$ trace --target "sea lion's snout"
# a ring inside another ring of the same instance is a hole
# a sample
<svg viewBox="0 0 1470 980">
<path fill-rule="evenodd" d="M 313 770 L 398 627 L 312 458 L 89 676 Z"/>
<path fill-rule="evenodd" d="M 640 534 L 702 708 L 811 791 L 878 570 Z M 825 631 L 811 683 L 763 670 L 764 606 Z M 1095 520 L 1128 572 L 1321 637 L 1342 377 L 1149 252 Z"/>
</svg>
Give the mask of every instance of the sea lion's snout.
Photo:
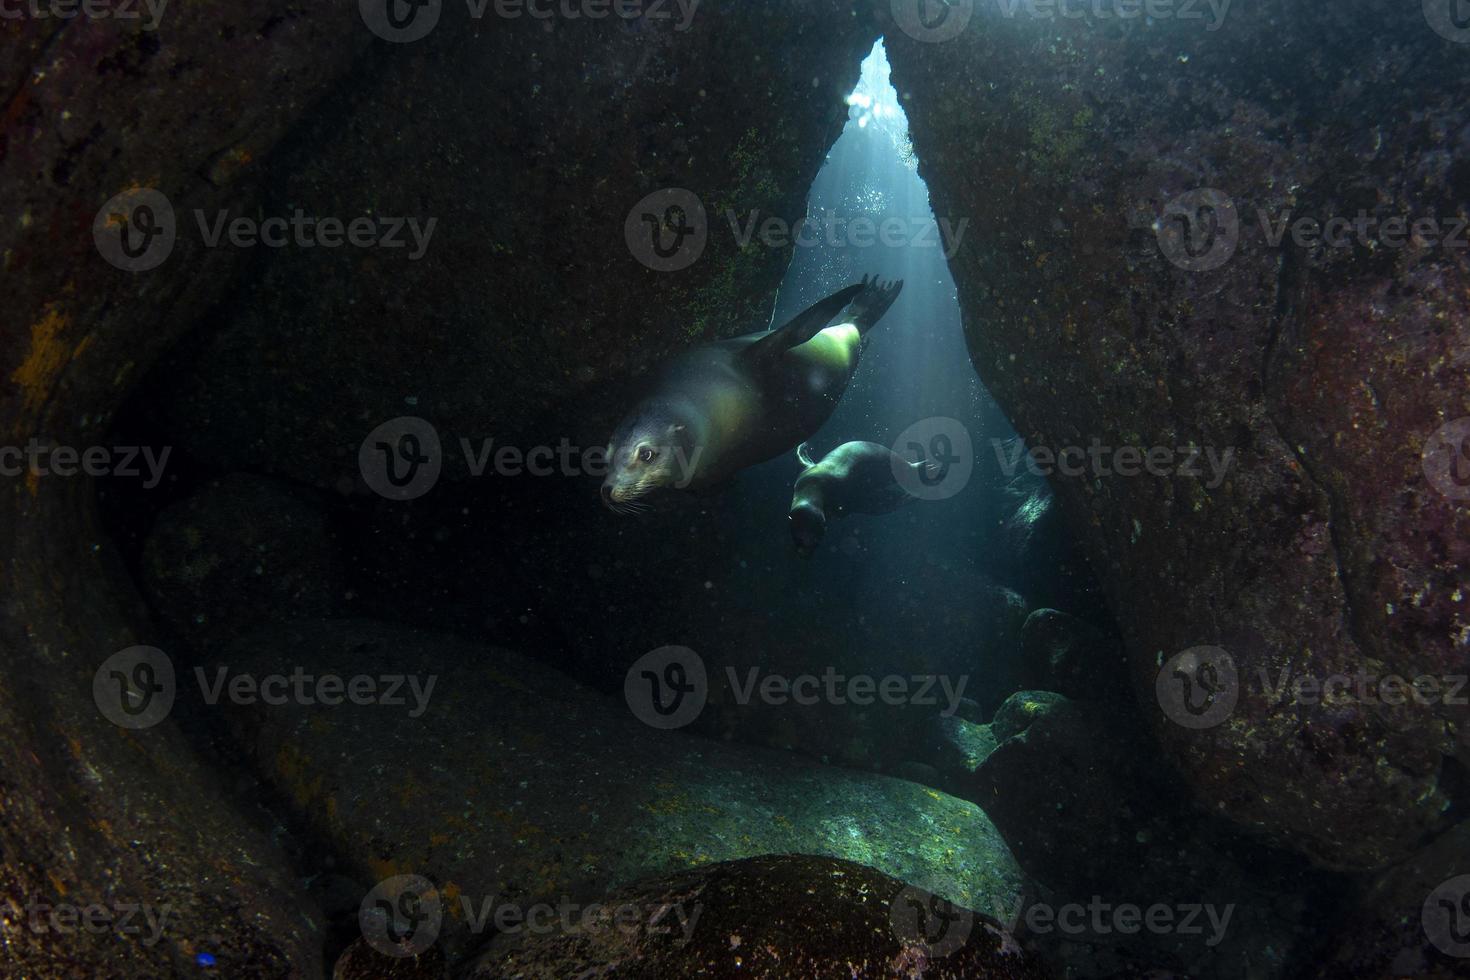
<svg viewBox="0 0 1470 980">
<path fill-rule="evenodd" d="M 798 556 L 805 559 L 812 557 L 820 544 L 825 532 L 825 516 L 820 509 L 808 503 L 802 503 L 793 507 L 788 515 L 791 534 Z"/>
<path fill-rule="evenodd" d="M 610 484 L 605 482 L 601 488 L 601 494 L 602 500 L 605 506 L 612 507 L 614 503 L 613 488 Z"/>
</svg>

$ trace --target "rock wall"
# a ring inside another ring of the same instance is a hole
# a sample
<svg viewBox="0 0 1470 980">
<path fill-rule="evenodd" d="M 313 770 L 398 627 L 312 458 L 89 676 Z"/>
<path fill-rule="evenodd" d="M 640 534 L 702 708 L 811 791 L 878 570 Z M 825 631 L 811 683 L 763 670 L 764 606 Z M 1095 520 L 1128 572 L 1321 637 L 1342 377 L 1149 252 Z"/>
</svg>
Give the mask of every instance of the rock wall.
<svg viewBox="0 0 1470 980">
<path fill-rule="evenodd" d="M 1223 20 L 1036 17 L 1033 5 L 955 4 L 947 20 L 894 24 L 887 32 L 891 64 L 937 215 L 972 218 L 973 230 L 952 260 L 974 365 L 1031 446 L 1191 447 L 1234 455 L 1221 480 L 1180 473 L 1178 451 L 1167 475 L 1057 477 L 1052 483 L 1102 582 L 1127 643 L 1135 687 L 1166 755 L 1191 783 L 1202 803 L 1334 867 L 1381 867 L 1443 828 L 1466 755 L 1464 707 L 1385 704 L 1375 691 L 1318 704 L 1269 693 L 1282 677 L 1464 675 L 1470 514 L 1445 476 L 1456 442 L 1421 459 L 1442 424 L 1470 415 L 1469 364 L 1470 270 L 1464 249 L 1349 241 L 1337 248 L 1272 237 L 1281 217 L 1438 216 L 1449 230 L 1470 196 L 1463 108 L 1470 93 L 1470 49 L 1431 29 L 1420 6 L 1364 1 L 1316 7 L 1274 3 L 1232 6 Z M 1202 645 L 1218 646 L 1210 706 L 1234 707 L 1206 728 L 1175 724 L 1155 700 L 1156 680 L 1177 654 Z"/>
<path fill-rule="evenodd" d="M 153 29 L 119 19 L 4 19 L 0 24 L 0 253 L 6 298 L 0 306 L 0 444 L 102 445 L 114 411 L 157 356 L 227 289 L 240 268 L 240 256 L 180 236 L 167 263 L 149 273 L 129 273 L 106 262 L 93 242 L 93 219 L 110 197 L 133 188 L 152 187 L 166 195 L 180 216 L 195 208 L 250 208 L 257 187 L 251 162 L 265 155 L 372 37 L 354 28 L 355 5 L 333 1 L 303 7 L 280 0 L 249 0 L 225 6 L 176 4 Z M 0 482 L 0 652 L 8 666 L 0 683 L 0 806 L 5 830 L 0 848 L 0 887 L 7 900 L 3 971 L 9 975 L 159 976 L 189 970 L 201 952 L 250 976 L 321 970 L 316 914 L 300 898 L 281 850 L 227 801 L 228 791 L 170 725 L 133 732 L 108 722 L 93 701 L 93 676 L 112 652 L 149 639 L 146 617 L 97 521 L 92 483 L 82 477 L 28 476 Z M 57 905 L 119 909 L 126 903 L 169 909 L 161 936 L 77 928 L 75 919 L 51 918 Z"/>
<path fill-rule="evenodd" d="M 212 378 L 239 406 L 192 405 L 203 455 L 212 447 L 235 465 L 263 460 L 251 425 L 266 425 L 272 465 L 320 483 L 336 474 L 336 435 L 356 446 L 361 420 L 401 414 L 405 393 L 443 387 L 445 364 L 457 367 L 454 408 L 488 420 L 638 364 L 655 352 L 763 315 L 785 259 L 778 251 L 741 257 L 724 236 L 689 275 L 661 278 L 629 257 L 617 270 L 607 260 L 611 242 L 627 257 L 622 220 L 641 196 L 707 166 L 706 203 L 799 213 L 806 188 L 843 115 L 841 99 L 875 30 L 841 3 L 705 5 L 687 36 L 668 22 L 612 22 L 545 33 L 542 23 L 445 24 L 419 47 L 374 39 L 358 3 L 249 0 L 232 6 L 167 5 L 158 24 L 82 18 L 0 20 L 0 260 L 7 296 L 0 310 L 0 444 L 93 447 L 105 442 L 119 406 L 142 384 L 158 385 L 157 361 L 197 325 L 242 318 L 261 330 L 281 328 L 264 355 L 302 368 L 288 380 L 256 373 L 265 388 Z M 5 826 L 0 884 L 24 927 L 32 904 L 170 903 L 172 920 L 159 943 L 117 942 L 111 933 L 7 929 L 8 972 L 152 977 L 191 968 L 202 953 L 237 975 L 320 972 L 319 914 L 300 896 L 283 853 L 233 805 L 171 721 L 134 733 L 109 723 L 93 701 L 93 677 L 109 654 L 156 635 L 98 519 L 91 479 L 32 475 L 0 483 L 0 647 L 9 667 L 0 686 L 0 758 Z M 208 242 L 216 217 L 291 216 L 298 205 L 318 213 L 437 216 L 446 222 L 434 274 L 414 280 L 402 266 L 346 249 L 283 274 L 268 250 Z M 119 251 L 121 221 L 144 221 L 142 191 L 157 191 L 149 214 L 174 230 L 140 258 Z M 790 44 L 779 59 L 759 64 L 767 37 Z M 474 134 L 462 144 L 447 141 L 449 127 Z"/>
</svg>

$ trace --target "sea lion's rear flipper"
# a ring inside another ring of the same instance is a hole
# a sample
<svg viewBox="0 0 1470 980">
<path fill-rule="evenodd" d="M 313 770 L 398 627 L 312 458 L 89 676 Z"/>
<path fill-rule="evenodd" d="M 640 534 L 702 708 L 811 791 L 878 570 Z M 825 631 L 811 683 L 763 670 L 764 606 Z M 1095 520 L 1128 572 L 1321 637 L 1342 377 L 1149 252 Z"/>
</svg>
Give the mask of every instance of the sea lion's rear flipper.
<svg viewBox="0 0 1470 980">
<path fill-rule="evenodd" d="M 860 333 L 864 335 L 877 323 L 890 307 L 902 289 L 904 280 L 891 281 L 885 286 L 876 275 L 870 279 L 865 275 L 861 284 L 862 290 L 852 301 L 845 313 L 843 319 L 857 326 Z"/>
<path fill-rule="evenodd" d="M 755 362 L 773 360 L 789 349 L 806 343 L 829 324 L 838 313 L 866 288 L 866 282 L 847 287 L 814 304 L 780 327 L 770 332 L 744 350 L 743 356 Z"/>
<path fill-rule="evenodd" d="M 809 468 L 817 464 L 811 453 L 811 448 L 809 442 L 802 442 L 797 449 L 797 459 L 804 468 Z"/>
</svg>

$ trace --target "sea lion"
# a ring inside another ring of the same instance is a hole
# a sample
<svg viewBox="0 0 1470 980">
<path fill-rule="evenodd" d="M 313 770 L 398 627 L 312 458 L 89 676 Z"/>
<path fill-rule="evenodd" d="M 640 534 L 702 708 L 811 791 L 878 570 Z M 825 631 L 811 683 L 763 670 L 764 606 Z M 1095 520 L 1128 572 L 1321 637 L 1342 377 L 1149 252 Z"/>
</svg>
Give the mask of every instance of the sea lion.
<svg viewBox="0 0 1470 980">
<path fill-rule="evenodd" d="M 810 558 L 822 539 L 829 518 L 840 518 L 849 513 L 882 514 L 891 512 L 913 497 L 900 481 L 898 475 L 907 469 L 914 472 L 916 478 L 933 473 L 936 464 L 923 460 L 912 462 L 885 446 L 865 441 L 852 441 L 840 445 L 818 462 L 813 459 L 805 443 L 798 450 L 798 459 L 804 468 L 796 480 L 788 518 L 790 530 L 798 553 L 803 558 Z"/>
<path fill-rule="evenodd" d="M 813 305 L 780 327 L 703 345 L 675 359 L 658 377 L 652 391 L 621 421 L 607 449 L 609 472 L 601 488 L 603 502 L 616 513 L 635 513 L 648 509 L 644 498 L 659 488 L 706 490 L 726 482 L 740 470 L 784 454 L 813 434 L 831 415 L 856 368 L 865 335 L 887 311 L 903 286 L 901 280 L 886 285 L 865 276 L 861 283 L 844 288 Z M 841 312 L 838 324 L 826 326 Z"/>
</svg>

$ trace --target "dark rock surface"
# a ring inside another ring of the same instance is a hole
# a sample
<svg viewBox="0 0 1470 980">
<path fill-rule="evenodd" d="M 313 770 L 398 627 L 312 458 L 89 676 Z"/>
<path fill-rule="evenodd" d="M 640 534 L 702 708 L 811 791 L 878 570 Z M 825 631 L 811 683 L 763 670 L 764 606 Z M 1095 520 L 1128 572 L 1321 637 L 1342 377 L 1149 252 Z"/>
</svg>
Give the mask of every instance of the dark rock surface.
<svg viewBox="0 0 1470 980">
<path fill-rule="evenodd" d="M 1054 691 L 1076 700 L 1127 700 L 1131 694 L 1127 678 L 1127 664 L 1117 640 L 1087 622 L 1054 609 L 1037 609 L 1028 616 L 1021 633 L 1021 675 L 1025 687 Z"/>
<path fill-rule="evenodd" d="M 1369 976 L 1408 976 L 1435 979 L 1470 976 L 1470 948 L 1463 929 L 1466 896 L 1470 894 L 1470 825 L 1462 822 L 1407 860 L 1360 884 L 1334 931 L 1331 947 L 1313 975 L 1318 980 L 1341 980 Z"/>
<path fill-rule="evenodd" d="M 690 872 L 638 883 L 604 897 L 605 913 L 566 930 L 560 923 L 546 935 L 498 938 L 470 975 L 475 980 L 582 977 L 614 968 L 618 976 L 641 978 L 750 976 L 760 978 L 870 978 L 923 977 L 938 980 L 1045 977 L 1036 959 L 1013 944 L 995 921 L 961 907 L 939 907 L 939 915 L 923 923 L 911 903 L 929 898 L 892 878 L 853 862 L 811 857 L 773 856 L 716 864 Z M 652 924 L 620 929 L 612 916 L 617 908 L 691 910 L 689 932 Z"/>
<path fill-rule="evenodd" d="M 299 666 L 308 677 L 410 675 L 429 695 L 417 717 L 411 695 L 407 704 L 259 704 L 231 708 L 229 720 L 249 755 L 294 812 L 368 886 L 390 876 L 416 874 L 433 880 L 453 908 L 438 941 L 457 954 L 474 938 L 473 920 L 455 900 L 476 909 L 487 899 L 520 904 L 591 900 L 606 890 L 642 877 L 760 853 L 820 854 L 860 861 L 956 902 L 977 905 L 1013 901 L 1023 887 L 1018 869 L 987 817 L 976 806 L 916 784 L 812 763 L 796 755 L 715 742 L 676 731 L 660 732 L 637 720 L 625 702 L 595 693 L 550 668 L 509 652 L 443 636 L 360 621 L 328 621 L 269 628 L 239 642 L 221 662 L 234 675 L 289 674 Z"/>
<path fill-rule="evenodd" d="M 248 0 L 223 6 L 171 5 L 154 32 L 122 19 L 4 17 L 0 27 L 0 256 L 5 291 L 0 323 L 0 443 L 23 447 L 32 438 L 79 449 L 104 444 L 113 413 L 155 359 L 230 287 L 246 256 L 233 249 L 206 250 L 193 236 L 181 235 L 168 262 L 151 273 L 129 274 L 104 262 L 92 240 L 93 218 L 108 199 L 131 186 L 152 185 L 168 195 L 182 224 L 191 209 L 252 208 L 255 175 L 248 162 L 263 157 L 370 40 L 356 22 L 356 4 L 334 0 L 302 6 L 273 0 Z M 149 977 L 192 971 L 195 954 L 212 952 L 223 970 L 244 977 L 320 973 L 319 918 L 298 891 L 280 848 L 229 805 L 224 788 L 168 723 L 143 731 L 122 731 L 104 718 L 92 698 L 93 675 L 113 652 L 152 638 L 144 610 L 97 518 L 91 480 L 49 476 L 0 483 L 0 651 L 7 668 L 0 684 L 0 889 L 12 905 L 146 903 L 173 907 L 161 940 L 148 946 L 139 933 L 39 931 L 5 925 L 0 970 L 5 975 Z"/>
<path fill-rule="evenodd" d="M 266 623 L 329 617 L 342 611 L 348 591 L 325 513 L 307 494 L 269 478 L 238 474 L 216 482 L 162 513 L 145 544 L 142 563 L 143 587 L 160 621 L 196 651 L 218 650 L 245 633 Z"/>
<path fill-rule="evenodd" d="M 928 768 L 932 770 L 932 780 L 920 780 L 949 792 L 963 794 L 973 791 L 973 778 L 977 769 L 998 745 L 990 724 L 976 724 L 955 716 L 948 717 L 936 716 L 931 723 L 927 748 L 931 751 Z"/>
<path fill-rule="evenodd" d="M 1464 49 L 1429 29 L 1423 5 L 1358 1 L 1328 5 L 1236 4 L 1215 31 L 1202 19 L 1046 18 L 979 3 L 956 39 L 927 44 L 890 29 L 890 59 L 937 215 L 972 218 L 975 228 L 952 261 L 974 363 L 1027 444 L 1057 453 L 1070 446 L 1174 447 L 1169 476 L 1099 474 L 1053 477 L 1061 506 L 1103 584 L 1127 646 L 1136 692 L 1150 700 L 1159 668 L 1173 655 L 1202 644 L 1224 646 L 1244 679 L 1264 670 L 1319 677 L 1366 668 L 1408 677 L 1464 674 L 1470 606 L 1470 511 L 1427 481 L 1420 455 L 1439 426 L 1470 414 L 1470 259 L 1452 247 L 1272 244 L 1258 218 L 1388 216 L 1464 215 L 1470 187 L 1463 108 L 1470 100 Z M 1283 704 L 1244 692 L 1230 719 L 1212 728 L 1186 729 L 1154 711 L 1154 733 L 1204 804 L 1334 867 L 1373 868 L 1404 857 L 1444 826 L 1464 759 L 1454 742 L 1464 709 L 1384 706 L 1362 700 L 1332 705 Z M 1166 218 L 1168 202 L 1204 187 L 1224 193 L 1240 218 L 1236 235 L 1192 198 Z M 1182 446 L 1234 452 L 1222 480 L 1180 472 Z M 1183 248 L 1179 221 L 1190 220 L 1191 246 L 1219 245 L 1224 264 L 1202 269 Z"/>
<path fill-rule="evenodd" d="M 1314 922 L 1333 922 L 1333 902 L 1324 877 L 1308 871 L 1303 858 L 1244 839 L 1233 825 L 1189 808 L 1176 775 L 1156 761 L 1148 736 L 1109 706 L 1070 700 L 1043 692 L 1020 692 L 1005 704 L 992 724 L 1000 743 L 980 764 L 965 796 L 987 807 L 1023 867 L 1041 886 L 1033 899 L 1055 911 L 1068 904 L 1092 904 L 1213 908 L 1220 929 L 1140 929 L 1136 935 L 1121 934 L 1107 914 L 1070 933 L 1057 924 L 1035 937 L 1048 962 L 1067 964 L 1072 976 L 1110 976 L 1125 966 L 1173 969 L 1197 978 L 1291 977 L 1318 953 Z"/>
<path fill-rule="evenodd" d="M 686 26 L 664 20 L 495 18 L 466 22 L 463 5 L 447 4 L 433 33 L 336 93 L 330 109 L 301 131 L 273 169 L 270 208 L 347 216 L 370 213 L 438 220 L 422 258 L 405 249 L 277 250 L 266 259 L 260 278 L 185 363 L 186 379 L 172 402 L 178 436 L 192 453 L 225 467 L 267 468 L 322 487 L 360 485 L 358 447 L 377 425 L 399 416 L 421 416 L 439 429 L 446 476 L 467 477 L 471 466 L 458 441 L 603 446 L 618 418 L 607 392 L 689 344 L 764 328 L 791 249 L 739 243 L 730 221 L 802 218 L 809 186 L 847 115 L 845 100 L 877 28 L 844 0 L 701 3 Z M 672 187 L 693 192 L 705 208 L 703 254 L 687 268 L 667 272 L 644 267 L 625 239 L 625 220 L 644 196 Z"/>
<path fill-rule="evenodd" d="M 1036 717 L 1055 705 L 1066 703 L 1068 699 L 1059 693 L 1041 690 L 1018 691 L 1008 697 L 996 712 L 990 724 L 995 739 L 1000 742 L 1024 731 Z"/>
</svg>

